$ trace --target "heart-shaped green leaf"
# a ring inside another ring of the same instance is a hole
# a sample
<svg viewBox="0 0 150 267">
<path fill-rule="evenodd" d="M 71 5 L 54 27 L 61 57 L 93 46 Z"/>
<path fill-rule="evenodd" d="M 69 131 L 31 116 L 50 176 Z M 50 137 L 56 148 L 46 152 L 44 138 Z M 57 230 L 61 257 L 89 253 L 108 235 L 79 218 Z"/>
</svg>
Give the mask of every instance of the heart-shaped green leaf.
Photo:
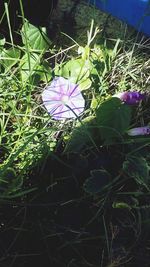
<svg viewBox="0 0 150 267">
<path fill-rule="evenodd" d="M 51 44 L 49 39 L 48 38 L 46 34 L 46 28 L 38 28 L 28 22 L 25 22 L 22 28 L 21 33 L 23 42 L 25 45 L 28 44 L 30 48 L 31 48 L 38 51 L 43 51 L 47 50 L 50 44 Z"/>
<path fill-rule="evenodd" d="M 111 140 L 118 139 L 122 138 L 122 136 L 126 131 L 128 128 L 130 124 L 131 118 L 131 107 L 127 106 L 127 105 L 122 103 L 120 99 L 114 97 L 102 103 L 96 111 L 97 123 L 100 130 L 101 137 L 106 141 Z"/>
<path fill-rule="evenodd" d="M 143 185 L 150 186 L 150 174 L 149 176 L 150 167 L 147 161 L 144 157 L 140 156 L 131 156 L 127 158 L 123 164 L 123 170 L 131 177 L 133 177 L 138 184 Z"/>
</svg>

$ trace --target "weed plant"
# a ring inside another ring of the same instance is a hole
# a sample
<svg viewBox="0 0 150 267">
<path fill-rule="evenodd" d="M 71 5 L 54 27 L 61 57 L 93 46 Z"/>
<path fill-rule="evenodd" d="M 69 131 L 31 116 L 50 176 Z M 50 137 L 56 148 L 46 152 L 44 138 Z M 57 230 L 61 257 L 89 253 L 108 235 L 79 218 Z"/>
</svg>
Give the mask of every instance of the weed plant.
<svg viewBox="0 0 150 267">
<path fill-rule="evenodd" d="M 130 253 L 139 239 L 143 226 L 147 234 L 149 227 L 149 209 L 150 179 L 149 175 L 150 163 L 149 149 L 150 145 L 150 136 L 131 136 L 127 135 L 129 128 L 142 127 L 149 124 L 150 61 L 149 56 L 150 49 L 149 40 L 139 34 L 130 34 L 126 31 L 123 39 L 105 38 L 99 28 L 95 26 L 93 20 L 87 34 L 87 43 L 79 43 L 73 38 L 68 36 L 71 45 L 67 47 L 58 41 L 56 45 L 48 38 L 45 28 L 38 28 L 29 23 L 24 17 L 22 5 L 20 0 L 23 24 L 20 33 L 22 42 L 16 45 L 9 21 L 9 14 L 7 4 L 6 9 L 11 43 L 8 43 L 2 35 L 0 41 L 0 197 L 2 201 L 20 197 L 24 201 L 29 193 L 34 198 L 44 184 L 47 192 L 61 182 L 65 184 L 68 179 L 75 180 L 79 187 L 79 195 L 74 197 L 81 204 L 82 200 L 91 201 L 94 212 L 89 219 L 88 226 L 97 219 L 104 231 L 101 239 L 105 239 L 105 244 L 101 258 L 101 266 L 119 266 L 130 259 Z M 60 76 L 66 78 L 79 85 L 86 102 L 84 113 L 74 120 L 68 119 L 61 121 L 56 121 L 49 115 L 44 107 L 41 97 L 43 90 L 54 78 Z M 113 95 L 125 91 L 137 91 L 146 94 L 146 99 L 134 106 L 129 106 Z M 134 242 L 117 247 L 116 242 L 119 227 L 125 229 L 132 229 Z M 68 201 L 73 201 L 73 196 L 67 197 L 58 199 L 63 206 Z M 82 258 L 82 266 L 99 266 L 91 264 Z M 79 243 L 85 240 L 81 232 L 78 238 Z M 70 242 L 71 247 L 75 244 Z M 68 266 L 78 266 L 76 265 L 64 265 Z M 107 261 L 104 260 L 107 254 Z M 68 245 L 64 243 L 64 247 Z"/>
</svg>

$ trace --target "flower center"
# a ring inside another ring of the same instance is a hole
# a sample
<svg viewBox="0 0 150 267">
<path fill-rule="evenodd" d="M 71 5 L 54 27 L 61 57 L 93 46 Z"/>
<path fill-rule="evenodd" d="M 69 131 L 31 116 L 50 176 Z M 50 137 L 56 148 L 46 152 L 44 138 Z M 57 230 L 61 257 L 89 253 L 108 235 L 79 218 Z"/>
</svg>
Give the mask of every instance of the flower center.
<svg viewBox="0 0 150 267">
<path fill-rule="evenodd" d="M 64 94 L 61 98 L 61 100 L 62 104 L 67 105 L 69 101 L 69 96 L 65 95 Z"/>
</svg>

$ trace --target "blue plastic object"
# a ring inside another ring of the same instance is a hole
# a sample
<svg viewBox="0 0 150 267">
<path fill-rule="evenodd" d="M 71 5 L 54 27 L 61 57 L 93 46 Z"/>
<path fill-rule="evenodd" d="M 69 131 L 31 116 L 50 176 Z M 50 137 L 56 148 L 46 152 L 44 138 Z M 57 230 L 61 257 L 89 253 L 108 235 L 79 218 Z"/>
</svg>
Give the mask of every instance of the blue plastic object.
<svg viewBox="0 0 150 267">
<path fill-rule="evenodd" d="M 94 5 L 98 8 L 105 12 L 107 12 L 123 21 L 132 26 L 140 32 L 142 32 L 150 36 L 150 0 L 89 0 L 90 3 Z"/>
</svg>

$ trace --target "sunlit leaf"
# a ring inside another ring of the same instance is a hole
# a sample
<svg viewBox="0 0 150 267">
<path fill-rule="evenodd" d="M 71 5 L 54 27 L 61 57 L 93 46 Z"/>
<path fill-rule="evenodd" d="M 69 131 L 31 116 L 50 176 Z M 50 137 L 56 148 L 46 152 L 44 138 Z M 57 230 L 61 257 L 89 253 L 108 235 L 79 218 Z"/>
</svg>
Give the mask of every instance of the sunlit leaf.
<svg viewBox="0 0 150 267">
<path fill-rule="evenodd" d="M 47 50 L 50 44 L 51 44 L 49 39 L 48 38 L 46 34 L 46 28 L 38 28 L 31 24 L 27 22 L 23 25 L 21 33 L 22 37 L 22 38 L 24 45 L 28 44 L 32 49 L 40 51 L 43 50 Z"/>
<path fill-rule="evenodd" d="M 5 49 L 3 50 L 2 55 L 2 61 L 3 67 L 4 67 L 6 71 L 16 64 L 19 61 L 21 52 L 20 51 L 18 48 L 16 48 L 12 47 L 14 48 Z"/>
<path fill-rule="evenodd" d="M 4 36 L 0 35 L 0 49 L 2 49 L 5 44 L 6 40 Z"/>
<path fill-rule="evenodd" d="M 21 66 L 21 72 L 22 80 L 25 81 L 30 77 L 36 72 L 37 72 L 37 71 L 39 67 L 40 59 L 38 55 L 39 54 L 33 53 L 29 55 L 29 58 L 27 54 L 25 54 L 22 58 L 20 66 Z"/>
<path fill-rule="evenodd" d="M 91 85 L 91 80 L 89 79 L 91 68 L 92 70 L 92 65 L 89 60 L 77 59 L 72 59 L 66 63 L 56 67 L 55 71 L 55 75 L 61 76 L 67 78 L 71 80 L 71 82 L 79 84 L 82 91 L 83 90 L 88 89 Z"/>
</svg>

